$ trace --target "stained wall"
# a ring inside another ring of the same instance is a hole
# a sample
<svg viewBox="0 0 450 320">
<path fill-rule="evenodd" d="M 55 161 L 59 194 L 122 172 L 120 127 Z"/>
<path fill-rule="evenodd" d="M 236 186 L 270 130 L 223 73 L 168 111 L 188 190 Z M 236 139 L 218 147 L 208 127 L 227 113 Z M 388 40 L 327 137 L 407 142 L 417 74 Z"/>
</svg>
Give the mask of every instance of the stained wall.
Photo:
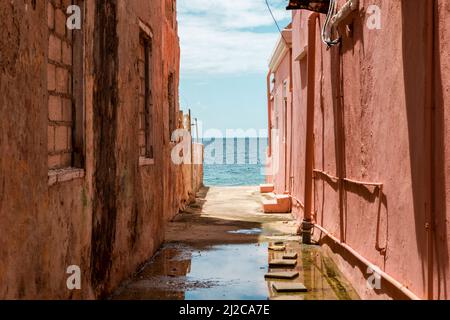
<svg viewBox="0 0 450 320">
<path fill-rule="evenodd" d="M 324 227 L 333 235 L 422 298 L 448 299 L 449 272 L 448 178 L 449 166 L 448 155 L 449 123 L 446 108 L 450 83 L 448 76 L 448 57 L 449 4 L 444 1 L 391 1 L 383 0 L 369 1 L 361 0 L 359 9 L 348 18 L 340 29 L 342 45 L 327 49 L 320 40 L 320 32 L 326 16 L 321 15 L 316 26 L 315 86 L 314 151 L 314 167 L 316 171 L 313 194 L 315 222 Z M 308 57 L 304 52 L 308 43 L 307 22 L 310 13 L 306 11 L 294 11 L 292 24 L 293 42 L 292 66 L 293 82 L 293 113 L 292 158 L 296 160 L 291 169 L 294 177 L 292 196 L 304 203 L 304 170 L 306 143 L 306 90 L 308 86 L 306 65 Z M 334 254 L 336 260 L 363 298 L 405 298 L 398 290 L 383 280 L 380 290 L 367 289 L 368 269 L 352 255 L 316 230 L 315 237 Z M 381 29 L 368 28 L 367 23 L 372 14 L 367 10 L 371 4 L 380 7 Z M 299 220 L 303 220 L 303 207 L 292 208 Z M 382 194 L 370 183 L 383 184 Z M 345 1 L 338 1 L 341 7 Z"/>
<path fill-rule="evenodd" d="M 52 34 L 48 24 L 55 9 L 63 13 L 72 2 L 57 0 L 37 1 L 17 0 L 0 3 L 0 25 L 3 35 L 0 40 L 0 115 L 0 241 L 0 298 L 54 299 L 90 299 L 104 297 L 153 255 L 164 239 L 164 227 L 167 217 L 176 215 L 184 195 L 177 194 L 176 181 L 182 168 L 171 165 L 170 156 L 171 146 L 169 128 L 170 116 L 178 111 L 179 43 L 177 29 L 175 1 L 122 0 L 76 1 L 82 8 L 82 31 L 74 30 L 82 35 L 82 74 L 74 74 L 74 81 L 82 82 L 82 109 L 75 113 L 79 122 L 81 116 L 81 158 L 49 168 L 49 149 L 52 144 L 49 127 L 61 124 L 49 116 L 49 100 L 53 91 L 49 89 L 49 66 L 58 66 L 70 69 L 72 65 L 49 59 L 49 38 Z M 152 77 L 153 81 L 152 103 L 153 121 L 151 128 L 154 138 L 154 159 L 141 160 L 139 149 L 139 97 L 140 91 L 139 52 L 140 34 L 144 31 L 152 37 L 153 47 Z M 67 290 L 67 266 L 76 265 L 81 269 L 81 290 Z M 70 152 L 72 139 L 68 139 L 65 151 Z M 172 93 L 169 88 L 169 74 L 172 74 Z M 181 178 L 180 183 L 192 183 Z"/>
</svg>

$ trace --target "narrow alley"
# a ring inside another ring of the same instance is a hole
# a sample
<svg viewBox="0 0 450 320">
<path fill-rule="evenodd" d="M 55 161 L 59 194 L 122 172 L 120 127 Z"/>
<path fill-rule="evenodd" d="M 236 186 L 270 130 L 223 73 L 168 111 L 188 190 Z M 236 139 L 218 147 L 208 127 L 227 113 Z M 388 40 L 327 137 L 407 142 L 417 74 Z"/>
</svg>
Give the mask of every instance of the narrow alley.
<svg viewBox="0 0 450 320">
<path fill-rule="evenodd" d="M 230 300 L 264 300 L 269 299 L 296 300 L 315 300 L 358 299 L 358 295 L 340 273 L 331 259 L 321 252 L 320 247 L 312 245 L 301 245 L 296 234 L 296 224 L 290 214 L 279 214 L 267 215 L 262 212 L 262 196 L 256 187 L 206 187 L 201 189 L 194 204 L 179 215 L 169 225 L 166 232 L 166 242 L 153 258 L 131 279 L 123 284 L 111 298 L 116 299 L 172 299 L 201 300 L 207 299 Z M 308 291 L 304 293 L 279 293 L 272 287 L 280 283 L 290 285 L 304 284 Z M 293 267 L 269 268 L 268 263 L 283 259 L 283 256 L 297 257 L 297 265 Z M 288 280 L 264 279 L 267 273 L 294 272 L 299 274 Z M 278 251 L 270 250 L 271 246 L 278 250 L 285 246 L 285 250 Z"/>
<path fill-rule="evenodd" d="M 11 0 L 0 2 L 0 266 L 0 300 L 157 300 L 179 300 L 200 304 L 206 300 L 260 301 L 269 308 L 286 300 L 305 316 L 298 300 L 450 300 L 450 0 L 226 0 Z M 171 306 L 163 311 L 179 311 Z"/>
</svg>

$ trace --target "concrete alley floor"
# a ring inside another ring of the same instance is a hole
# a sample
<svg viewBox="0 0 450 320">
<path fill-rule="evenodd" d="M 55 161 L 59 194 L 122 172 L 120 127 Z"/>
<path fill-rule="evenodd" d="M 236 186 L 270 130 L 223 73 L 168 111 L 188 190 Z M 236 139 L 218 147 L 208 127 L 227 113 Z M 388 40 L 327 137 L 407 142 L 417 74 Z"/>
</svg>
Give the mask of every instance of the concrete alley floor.
<svg viewBox="0 0 450 320">
<path fill-rule="evenodd" d="M 111 299 L 177 299 L 200 300 L 205 299 L 243 300 L 277 299 L 286 300 L 327 299 L 358 299 L 357 294 L 343 277 L 330 258 L 323 255 L 320 247 L 301 245 L 296 234 L 296 224 L 291 215 L 266 214 L 262 213 L 262 197 L 257 187 L 215 187 L 201 189 L 194 204 L 170 223 L 166 232 L 166 242 L 156 255 L 136 275 L 117 290 Z M 296 270 L 301 274 L 295 280 L 276 280 L 276 282 L 302 283 L 308 288 L 308 293 L 288 294 L 279 294 L 272 288 L 273 280 L 266 281 L 264 276 L 269 271 L 284 271 L 284 269 L 268 269 L 268 263 L 273 259 L 281 259 L 284 252 L 272 252 L 268 247 L 276 242 L 284 242 L 288 251 L 298 253 L 297 266 L 289 271 Z"/>
</svg>

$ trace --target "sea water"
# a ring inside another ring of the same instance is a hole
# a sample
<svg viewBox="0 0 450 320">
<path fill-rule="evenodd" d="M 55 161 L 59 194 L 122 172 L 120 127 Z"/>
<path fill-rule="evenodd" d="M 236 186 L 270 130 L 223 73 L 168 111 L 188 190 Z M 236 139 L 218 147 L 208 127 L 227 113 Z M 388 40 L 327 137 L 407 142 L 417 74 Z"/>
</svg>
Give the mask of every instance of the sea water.
<svg viewBox="0 0 450 320">
<path fill-rule="evenodd" d="M 266 154 L 268 142 L 268 138 L 204 138 L 201 142 L 205 145 L 204 180 L 205 186 L 249 186 L 258 185 L 265 182 L 265 168 Z"/>
</svg>

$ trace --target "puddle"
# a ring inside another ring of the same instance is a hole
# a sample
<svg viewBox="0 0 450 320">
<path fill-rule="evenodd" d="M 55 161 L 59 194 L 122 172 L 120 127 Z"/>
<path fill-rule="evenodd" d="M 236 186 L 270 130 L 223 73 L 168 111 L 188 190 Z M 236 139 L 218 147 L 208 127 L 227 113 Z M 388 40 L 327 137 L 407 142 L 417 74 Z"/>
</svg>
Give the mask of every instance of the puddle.
<svg viewBox="0 0 450 320">
<path fill-rule="evenodd" d="M 299 272 L 300 276 L 290 282 L 305 284 L 308 289 L 308 293 L 296 294 L 280 294 L 272 289 L 273 281 L 266 281 L 264 275 L 269 271 L 282 271 L 287 269 L 268 269 L 268 262 L 273 259 L 281 259 L 285 252 L 269 252 L 267 243 L 257 244 L 222 245 L 214 246 L 204 249 L 198 249 L 180 244 L 166 244 L 146 267 L 133 279 L 125 286 L 117 291 L 112 299 L 175 299 L 198 300 L 208 299 L 231 300 L 265 300 L 270 299 L 293 300 L 318 300 L 359 299 L 356 294 L 337 269 L 331 259 L 322 256 L 319 247 L 304 246 L 296 242 L 285 242 L 287 248 L 286 252 L 294 252 L 298 254 L 297 267 L 291 269 Z"/>
<path fill-rule="evenodd" d="M 262 229 L 260 228 L 255 228 L 251 229 L 244 229 L 232 231 L 227 232 L 229 233 L 232 234 L 236 234 L 253 235 L 257 235 L 262 233 Z"/>
</svg>

